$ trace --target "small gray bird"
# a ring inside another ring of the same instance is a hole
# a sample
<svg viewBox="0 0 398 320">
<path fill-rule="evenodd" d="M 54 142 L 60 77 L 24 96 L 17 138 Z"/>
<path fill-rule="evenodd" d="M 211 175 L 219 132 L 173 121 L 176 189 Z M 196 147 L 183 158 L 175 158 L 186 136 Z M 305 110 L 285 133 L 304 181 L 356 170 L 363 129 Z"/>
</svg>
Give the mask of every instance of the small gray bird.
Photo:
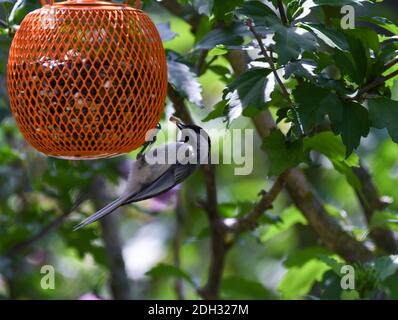
<svg viewBox="0 0 398 320">
<path fill-rule="evenodd" d="M 144 154 L 139 155 L 136 160 L 132 162 L 130 171 L 125 190 L 119 198 L 109 204 L 74 227 L 75 231 L 113 212 L 120 207 L 131 203 L 140 201 L 154 197 L 171 189 L 189 177 L 200 165 L 209 163 L 211 142 L 209 137 L 205 131 L 200 127 L 195 125 L 189 125 L 183 124 L 177 117 L 171 117 L 170 121 L 174 122 L 181 132 L 181 139 L 177 142 L 164 145 L 149 151 Z M 161 159 L 166 161 L 159 161 Z"/>
</svg>

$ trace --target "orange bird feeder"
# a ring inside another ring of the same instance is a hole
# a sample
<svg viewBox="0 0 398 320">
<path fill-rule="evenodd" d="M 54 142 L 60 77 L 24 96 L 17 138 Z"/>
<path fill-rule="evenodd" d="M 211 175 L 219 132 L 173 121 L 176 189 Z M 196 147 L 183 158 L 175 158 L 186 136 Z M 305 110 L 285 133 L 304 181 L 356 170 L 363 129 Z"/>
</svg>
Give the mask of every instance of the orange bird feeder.
<svg viewBox="0 0 398 320">
<path fill-rule="evenodd" d="M 28 14 L 24 19 L 14 37 L 10 51 L 8 65 L 8 86 L 11 108 L 19 128 L 27 141 L 39 151 L 50 156 L 68 159 L 94 159 L 108 157 L 130 152 L 143 144 L 148 130 L 155 128 L 160 119 L 166 96 L 167 84 L 167 65 L 161 39 L 155 25 L 145 13 L 138 9 L 141 1 L 136 1 L 136 8 L 129 7 L 128 2 L 120 4 L 105 1 L 85 0 L 69 0 L 65 2 L 55 3 L 51 0 L 49 4 L 42 0 L 43 7 Z"/>
</svg>

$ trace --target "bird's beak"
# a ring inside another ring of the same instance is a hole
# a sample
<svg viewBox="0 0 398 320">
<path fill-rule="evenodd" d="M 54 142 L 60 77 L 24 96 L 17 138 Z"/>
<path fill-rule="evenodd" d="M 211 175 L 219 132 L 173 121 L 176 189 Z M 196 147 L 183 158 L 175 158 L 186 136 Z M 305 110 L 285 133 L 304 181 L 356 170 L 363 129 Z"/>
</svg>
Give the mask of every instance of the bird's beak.
<svg viewBox="0 0 398 320">
<path fill-rule="evenodd" d="M 185 128 L 185 126 L 180 119 L 174 116 L 171 116 L 169 120 L 172 122 L 174 122 L 179 129 L 181 130 Z"/>
</svg>

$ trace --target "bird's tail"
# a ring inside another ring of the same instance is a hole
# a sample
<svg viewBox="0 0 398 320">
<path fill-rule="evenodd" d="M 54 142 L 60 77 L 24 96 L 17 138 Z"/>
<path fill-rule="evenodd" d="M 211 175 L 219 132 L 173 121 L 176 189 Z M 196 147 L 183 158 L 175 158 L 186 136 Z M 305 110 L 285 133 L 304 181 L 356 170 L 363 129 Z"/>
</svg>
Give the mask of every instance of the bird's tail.
<svg viewBox="0 0 398 320">
<path fill-rule="evenodd" d="M 121 197 L 120 197 L 92 215 L 86 219 L 84 220 L 73 228 L 73 231 L 79 230 L 87 225 L 92 223 L 107 215 L 111 213 L 117 209 L 124 204 L 125 199 Z"/>
</svg>

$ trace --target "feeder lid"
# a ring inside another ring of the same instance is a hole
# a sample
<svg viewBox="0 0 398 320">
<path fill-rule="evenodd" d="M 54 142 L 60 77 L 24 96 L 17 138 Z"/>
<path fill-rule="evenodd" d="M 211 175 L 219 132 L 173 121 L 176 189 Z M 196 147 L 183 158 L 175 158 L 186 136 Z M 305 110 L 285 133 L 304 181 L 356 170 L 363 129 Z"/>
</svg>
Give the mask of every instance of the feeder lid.
<svg viewBox="0 0 398 320">
<path fill-rule="evenodd" d="M 97 1 L 99 0 L 70 0 L 54 3 L 54 0 L 49 0 L 48 4 L 46 0 L 41 0 L 41 2 L 43 6 L 47 6 L 48 5 L 57 7 L 74 6 L 78 6 L 89 7 L 94 6 L 99 7 L 97 6 L 104 7 L 123 7 L 127 6 L 130 2 L 133 2 L 130 0 L 126 0 L 123 2 L 116 3 L 109 0 Z M 138 9 L 140 8 L 140 0 L 135 0 L 135 8 Z"/>
</svg>

